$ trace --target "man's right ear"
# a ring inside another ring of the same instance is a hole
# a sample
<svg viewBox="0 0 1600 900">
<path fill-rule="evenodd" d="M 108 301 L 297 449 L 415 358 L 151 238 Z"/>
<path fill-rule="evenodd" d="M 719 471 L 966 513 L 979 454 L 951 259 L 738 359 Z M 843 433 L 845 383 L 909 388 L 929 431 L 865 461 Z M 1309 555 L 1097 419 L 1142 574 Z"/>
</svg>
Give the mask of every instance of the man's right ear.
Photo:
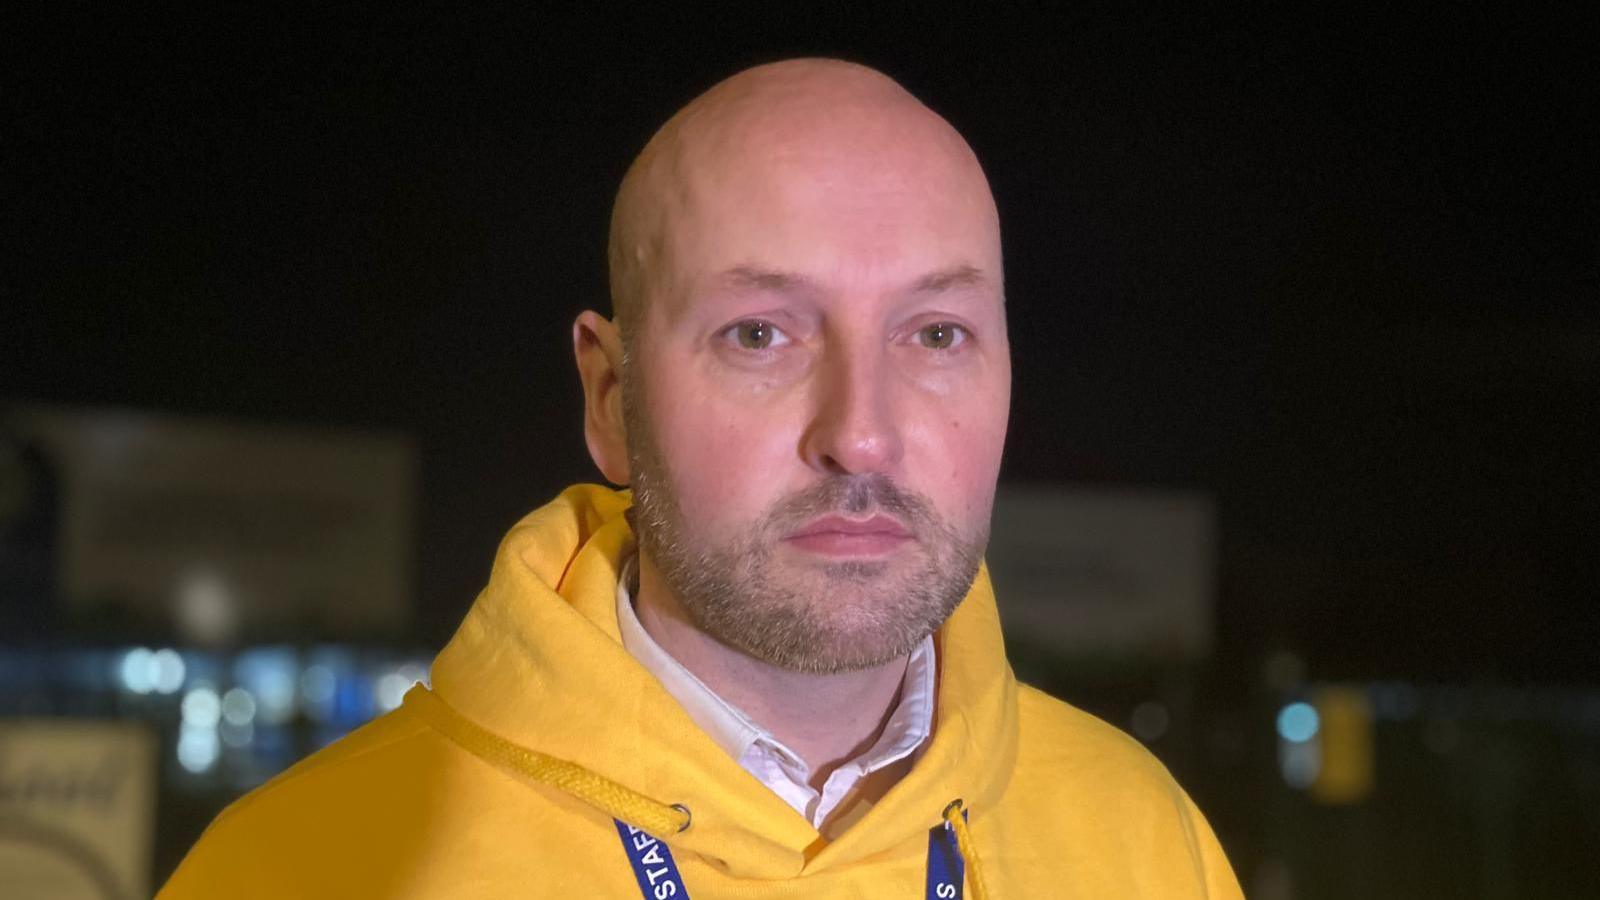
<svg viewBox="0 0 1600 900">
<path fill-rule="evenodd" d="M 591 457 L 604 477 L 616 485 L 626 485 L 630 478 L 621 392 L 622 348 L 620 333 L 615 323 L 592 311 L 583 311 L 573 325 L 573 346 L 585 400 L 584 428 L 586 441 Z"/>
</svg>

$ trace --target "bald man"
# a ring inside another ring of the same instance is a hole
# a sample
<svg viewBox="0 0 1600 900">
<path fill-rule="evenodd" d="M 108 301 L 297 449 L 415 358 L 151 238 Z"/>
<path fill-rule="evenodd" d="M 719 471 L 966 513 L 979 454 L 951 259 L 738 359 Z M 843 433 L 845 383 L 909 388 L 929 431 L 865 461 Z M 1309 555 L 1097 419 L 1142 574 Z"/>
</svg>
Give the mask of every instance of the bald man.
<svg viewBox="0 0 1600 900">
<path fill-rule="evenodd" d="M 613 318 L 585 311 L 571 332 L 585 400 L 584 438 L 600 473 L 631 491 L 577 485 L 518 523 L 502 544 L 486 588 L 432 669 L 432 688 L 414 687 L 403 706 L 301 763 L 222 813 L 164 889 L 164 897 L 937 897 L 1239 897 L 1238 887 L 1213 833 L 1183 791 L 1140 745 L 1099 721 L 1015 682 L 1006 660 L 983 556 L 1009 409 L 1010 371 L 998 218 L 983 171 L 960 134 L 887 77 L 848 62 L 800 59 L 744 71 L 697 98 L 656 133 L 624 179 L 613 213 L 610 253 Z"/>
</svg>

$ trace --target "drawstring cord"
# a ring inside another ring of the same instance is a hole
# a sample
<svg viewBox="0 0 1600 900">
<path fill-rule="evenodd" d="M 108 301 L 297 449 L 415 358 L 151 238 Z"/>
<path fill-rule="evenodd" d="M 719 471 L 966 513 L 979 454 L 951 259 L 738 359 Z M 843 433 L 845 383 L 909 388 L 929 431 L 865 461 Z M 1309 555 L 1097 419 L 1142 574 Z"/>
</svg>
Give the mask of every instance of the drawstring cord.
<svg viewBox="0 0 1600 900">
<path fill-rule="evenodd" d="M 946 826 L 954 832 L 958 849 L 965 863 L 968 880 L 972 889 L 973 900 L 989 900 L 990 896 L 974 840 L 963 812 L 963 800 L 955 799 L 944 809 L 943 818 Z"/>
<path fill-rule="evenodd" d="M 489 761 L 582 799 L 612 816 L 657 837 L 682 832 L 692 823 L 689 809 L 681 804 L 663 804 L 609 780 L 573 763 L 543 754 L 516 744 L 482 728 L 453 709 L 429 689 L 418 683 L 404 696 L 404 704 L 415 708 L 430 725 L 463 748 Z"/>
<path fill-rule="evenodd" d="M 648 833 L 658 836 L 683 832 L 693 820 L 689 809 L 681 804 L 663 804 L 609 780 L 575 764 L 523 747 L 490 732 L 458 713 L 430 690 L 419 683 L 406 693 L 403 703 L 414 708 L 431 726 L 464 749 L 484 759 L 580 798 L 619 820 L 627 822 Z M 963 800 L 955 799 L 943 811 L 944 824 L 953 831 L 974 900 L 991 900 L 973 837 L 963 814 Z"/>
</svg>

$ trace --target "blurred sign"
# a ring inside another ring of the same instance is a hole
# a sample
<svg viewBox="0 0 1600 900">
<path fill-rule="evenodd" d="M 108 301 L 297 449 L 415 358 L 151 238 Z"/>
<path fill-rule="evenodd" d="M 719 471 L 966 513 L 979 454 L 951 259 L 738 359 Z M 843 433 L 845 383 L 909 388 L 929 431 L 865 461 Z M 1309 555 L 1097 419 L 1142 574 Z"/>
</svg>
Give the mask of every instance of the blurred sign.
<svg viewBox="0 0 1600 900">
<path fill-rule="evenodd" d="M 120 412 L 22 408 L 8 415 L 3 425 L 43 449 L 61 481 L 60 586 L 68 606 L 80 610 L 102 604 L 124 605 L 159 619 L 175 616 L 186 637 L 200 643 L 227 642 L 241 626 L 310 624 L 340 632 L 391 630 L 405 623 L 410 603 L 416 458 L 409 440 L 390 436 L 286 429 Z"/>
<path fill-rule="evenodd" d="M 140 726 L 126 723 L 40 721 L 0 721 L 0 884 L 6 897 L 91 898 L 131 898 L 149 896 L 149 872 L 155 792 L 155 739 Z"/>
<path fill-rule="evenodd" d="M 1007 637 L 1069 657 L 1105 660 L 1190 660 L 1208 655 L 1212 642 L 1216 544 L 1215 510 L 1210 496 L 1197 492 L 1045 486 L 1002 486 L 996 498 L 988 560 Z"/>
</svg>

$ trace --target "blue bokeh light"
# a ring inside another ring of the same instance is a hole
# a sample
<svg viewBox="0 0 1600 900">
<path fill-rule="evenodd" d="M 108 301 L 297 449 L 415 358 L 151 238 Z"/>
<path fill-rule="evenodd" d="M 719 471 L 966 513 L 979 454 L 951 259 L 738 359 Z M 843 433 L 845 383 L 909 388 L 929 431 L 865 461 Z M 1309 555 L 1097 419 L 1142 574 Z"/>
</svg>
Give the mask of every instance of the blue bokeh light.
<svg viewBox="0 0 1600 900">
<path fill-rule="evenodd" d="M 1320 725 L 1319 715 L 1313 706 L 1304 702 L 1293 702 L 1280 709 L 1276 722 L 1278 735 L 1285 741 L 1293 743 L 1304 743 L 1316 736 Z"/>
</svg>

